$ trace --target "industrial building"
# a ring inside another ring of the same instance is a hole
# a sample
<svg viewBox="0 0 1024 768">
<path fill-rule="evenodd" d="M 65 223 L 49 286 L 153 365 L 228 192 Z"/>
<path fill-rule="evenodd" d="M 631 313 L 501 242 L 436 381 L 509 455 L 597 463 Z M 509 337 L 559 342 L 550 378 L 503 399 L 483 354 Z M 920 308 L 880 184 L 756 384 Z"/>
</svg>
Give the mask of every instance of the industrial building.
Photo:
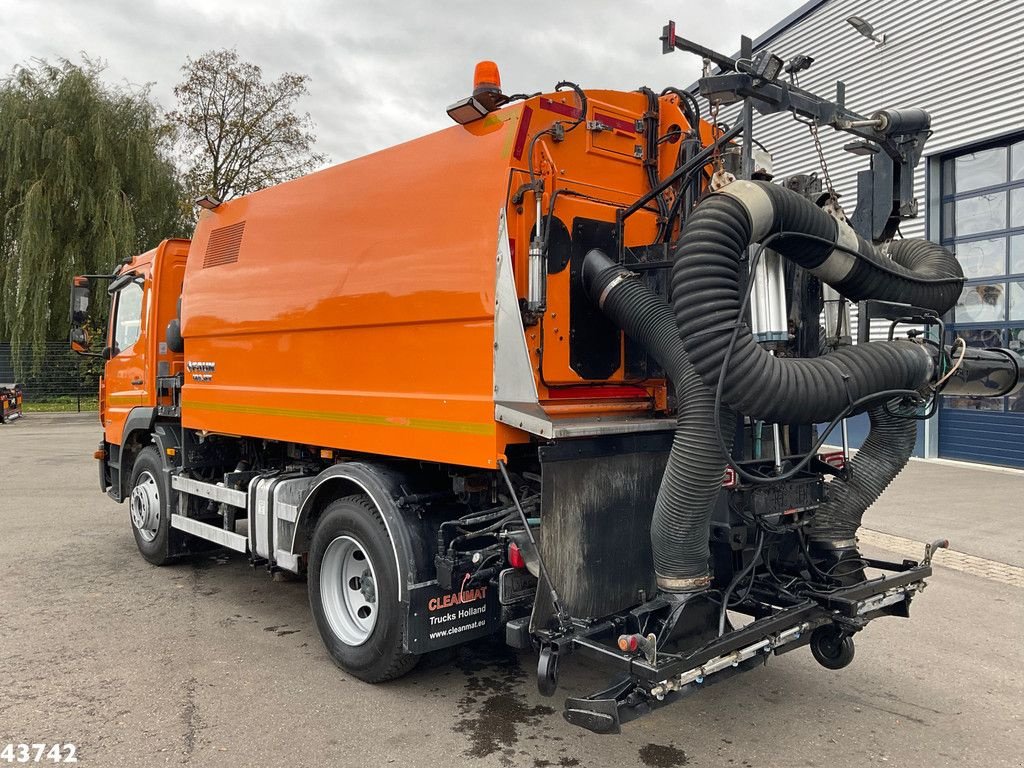
<svg viewBox="0 0 1024 768">
<path fill-rule="evenodd" d="M 811 0 L 754 41 L 755 52 L 767 48 L 788 62 L 801 53 L 814 58 L 811 66 L 796 75 L 800 87 L 829 98 L 836 94 L 836 81 L 844 81 L 846 106 L 865 115 L 882 108 L 922 107 L 932 114 L 932 130 L 915 181 L 920 216 L 903 224 L 903 237 L 927 237 L 954 250 L 968 279 L 960 301 L 947 318 L 946 336 L 961 335 L 971 346 L 1024 348 L 1024 103 L 1020 83 L 1021 42 L 1024 38 L 1024 17 L 1019 0 L 966 3 L 955 0 Z M 1024 395 L 1002 398 L 944 398 L 937 419 L 922 423 L 917 454 L 1024 468 Z M 755 117 L 754 137 L 772 152 L 775 178 L 814 171 L 822 178 L 824 173 L 806 126 L 787 113 Z M 856 172 L 868 166 L 866 158 L 842 150 L 850 137 L 822 127 L 820 137 L 829 177 L 848 215 L 856 208 Z M 850 423 L 851 444 L 855 447 L 867 432 L 867 419 L 861 416 Z M 871 335 L 888 333 L 888 323 L 874 322 Z"/>
</svg>

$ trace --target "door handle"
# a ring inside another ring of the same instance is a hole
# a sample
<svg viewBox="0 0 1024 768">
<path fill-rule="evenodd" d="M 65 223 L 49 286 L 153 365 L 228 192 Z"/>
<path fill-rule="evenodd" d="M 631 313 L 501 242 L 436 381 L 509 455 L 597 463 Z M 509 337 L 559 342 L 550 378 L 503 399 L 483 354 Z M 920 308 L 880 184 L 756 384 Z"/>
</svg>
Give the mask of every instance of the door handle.
<svg viewBox="0 0 1024 768">
<path fill-rule="evenodd" d="M 138 386 L 142 385 L 145 381 L 141 378 L 137 378 L 139 379 L 133 379 L 130 383 L 134 386 Z"/>
</svg>

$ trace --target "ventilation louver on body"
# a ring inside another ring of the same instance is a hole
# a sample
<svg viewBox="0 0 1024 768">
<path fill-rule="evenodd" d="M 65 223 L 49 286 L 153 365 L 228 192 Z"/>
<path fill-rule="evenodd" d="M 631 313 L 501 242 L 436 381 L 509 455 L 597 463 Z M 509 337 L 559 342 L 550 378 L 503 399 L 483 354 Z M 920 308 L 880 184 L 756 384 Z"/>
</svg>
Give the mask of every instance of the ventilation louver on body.
<svg viewBox="0 0 1024 768">
<path fill-rule="evenodd" d="M 203 262 L 203 268 L 207 268 L 232 263 L 238 260 L 240 245 L 245 227 L 245 220 L 232 225 L 218 228 L 212 231 L 208 242 Z"/>
</svg>

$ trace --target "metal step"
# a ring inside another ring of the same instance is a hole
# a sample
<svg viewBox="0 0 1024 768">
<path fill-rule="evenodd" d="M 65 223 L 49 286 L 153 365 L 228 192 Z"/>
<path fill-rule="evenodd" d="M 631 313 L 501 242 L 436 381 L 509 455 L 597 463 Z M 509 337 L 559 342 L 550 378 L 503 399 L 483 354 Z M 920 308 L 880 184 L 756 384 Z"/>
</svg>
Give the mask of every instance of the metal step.
<svg viewBox="0 0 1024 768">
<path fill-rule="evenodd" d="M 236 507 L 247 508 L 247 492 L 230 488 L 177 475 L 171 475 L 171 484 L 173 489 L 192 495 L 210 499 Z"/>
<path fill-rule="evenodd" d="M 246 536 L 233 532 L 177 514 L 172 514 L 170 523 L 172 527 L 203 539 L 211 541 L 233 550 L 243 553 L 248 552 L 248 541 Z"/>
</svg>

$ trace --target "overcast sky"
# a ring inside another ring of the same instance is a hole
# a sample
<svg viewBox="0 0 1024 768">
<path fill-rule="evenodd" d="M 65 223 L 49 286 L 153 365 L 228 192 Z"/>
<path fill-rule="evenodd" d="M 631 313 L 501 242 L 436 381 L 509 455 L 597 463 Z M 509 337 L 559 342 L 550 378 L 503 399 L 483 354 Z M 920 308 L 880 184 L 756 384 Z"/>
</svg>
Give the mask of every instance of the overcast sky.
<svg viewBox="0 0 1024 768">
<path fill-rule="evenodd" d="M 498 3 L 481 0 L 389 0 L 385 2 L 337 0 L 0 0 L 0 73 L 32 58 L 79 60 L 81 52 L 105 60 L 110 80 L 152 84 L 152 93 L 166 109 L 174 106 L 172 90 L 186 55 L 197 56 L 212 48 L 235 47 L 241 56 L 260 65 L 268 78 L 289 70 L 310 75 L 310 94 L 302 103 L 317 125 L 318 147 L 337 163 L 448 126 L 445 106 L 470 92 L 474 62 L 488 57 L 498 63 L 505 92 L 550 90 L 558 80 L 569 79 L 589 88 L 632 89 L 643 84 L 659 90 L 667 85 L 686 86 L 699 74 L 699 58 L 679 52 L 663 57 L 658 38 L 663 23 L 673 17 L 679 34 L 730 54 L 736 51 L 741 33 L 756 37 L 801 5 L 805 0 L 683 0 L 675 2 L 605 0 Z"/>
</svg>

